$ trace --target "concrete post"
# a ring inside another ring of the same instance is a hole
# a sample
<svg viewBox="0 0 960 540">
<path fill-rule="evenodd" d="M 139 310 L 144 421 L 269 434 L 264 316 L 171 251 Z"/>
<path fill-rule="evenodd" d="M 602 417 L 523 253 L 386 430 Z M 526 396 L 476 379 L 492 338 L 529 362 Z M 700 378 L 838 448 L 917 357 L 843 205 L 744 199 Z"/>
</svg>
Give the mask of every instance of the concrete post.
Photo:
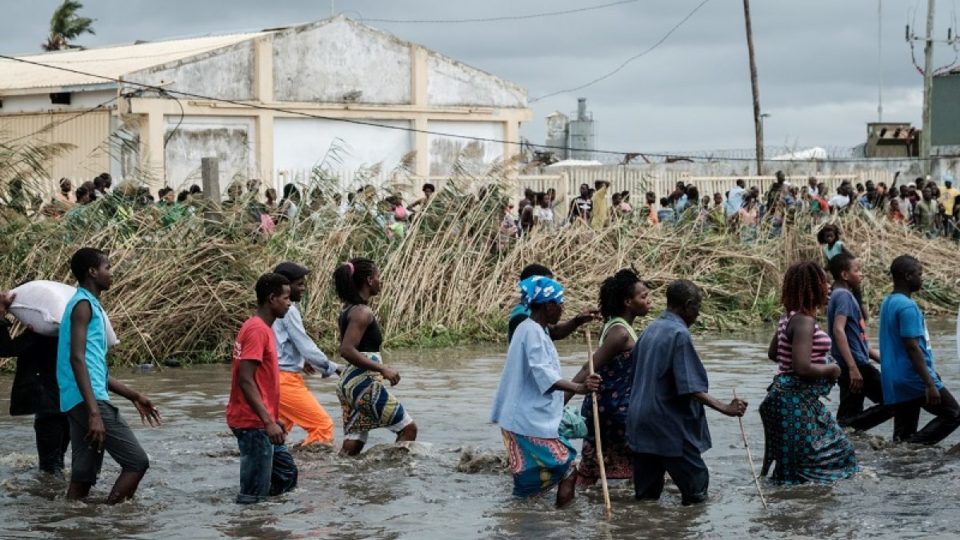
<svg viewBox="0 0 960 540">
<path fill-rule="evenodd" d="M 221 194 L 219 178 L 219 162 L 218 158 L 212 157 L 201 159 L 202 186 L 204 197 L 208 200 L 217 204 L 221 203 Z"/>
</svg>

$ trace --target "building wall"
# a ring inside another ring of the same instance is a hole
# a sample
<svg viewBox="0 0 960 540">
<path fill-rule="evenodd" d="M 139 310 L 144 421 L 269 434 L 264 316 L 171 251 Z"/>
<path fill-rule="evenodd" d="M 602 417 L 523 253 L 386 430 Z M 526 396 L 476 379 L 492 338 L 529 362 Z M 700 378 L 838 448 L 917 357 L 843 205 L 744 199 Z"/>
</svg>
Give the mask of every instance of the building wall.
<svg viewBox="0 0 960 540">
<path fill-rule="evenodd" d="M 435 106 L 473 106 L 515 108 L 526 108 L 526 93 L 522 88 L 486 73 L 432 52 L 428 57 L 427 87 L 428 103 Z"/>
<path fill-rule="evenodd" d="M 932 110 L 931 145 L 935 147 L 940 146 L 960 146 L 960 73 L 940 76 L 934 78 L 932 93 Z"/>
<path fill-rule="evenodd" d="M 296 171 L 309 170 L 316 166 L 323 166 L 331 171 L 352 173 L 359 170 L 377 167 L 382 171 L 395 170 L 404 156 L 413 149 L 413 137 L 409 131 L 384 129 L 329 120 L 302 118 L 277 118 L 274 123 L 274 156 L 275 168 L 280 171 Z M 410 128 L 410 121 L 370 120 L 377 123 L 402 128 Z"/>
<path fill-rule="evenodd" d="M 165 172 L 165 184 L 176 189 L 183 189 L 192 184 L 201 184 L 201 159 L 207 157 L 219 157 L 220 186 L 223 193 L 232 181 L 256 177 L 256 144 L 253 118 L 233 117 L 185 117 L 180 126 L 176 128 L 179 117 L 166 116 Z"/>
<path fill-rule="evenodd" d="M 326 23 L 301 27 L 278 33 L 273 36 L 273 63 L 274 97 L 279 101 L 344 103 L 344 95 L 358 91 L 362 93 L 354 102 L 373 104 L 406 104 L 411 102 L 411 57 L 409 48 L 394 37 L 342 19 L 335 19 Z"/>
<path fill-rule="evenodd" d="M 126 80 L 162 87 L 169 90 L 177 90 L 194 94 L 234 100 L 249 100 L 254 98 L 253 82 L 254 72 L 254 45 L 252 40 L 184 60 L 129 75 Z"/>
<path fill-rule="evenodd" d="M 42 145 L 55 142 L 70 145 L 60 155 L 52 160 L 46 168 L 47 178 L 41 179 L 44 189 L 52 189 L 53 182 L 62 177 L 74 179 L 74 184 L 91 179 L 100 173 L 110 171 L 110 161 L 108 147 L 110 143 L 110 111 L 94 111 L 79 116 L 76 112 L 59 112 L 43 114 L 0 115 L 0 132 L 5 140 L 26 137 L 17 143 Z M 54 126 L 48 130 L 43 129 L 52 124 Z"/>
<path fill-rule="evenodd" d="M 435 135 L 428 135 L 428 143 L 430 164 L 429 168 L 430 176 L 443 176 L 452 174 L 457 163 L 471 174 L 486 174 L 491 166 L 504 157 L 504 144 L 487 142 Z M 462 136 L 497 139 L 504 139 L 504 123 L 492 122 L 447 121 L 432 121 L 427 124 L 430 131 Z"/>
<path fill-rule="evenodd" d="M 0 117 L 8 114 L 31 113 L 64 112 L 78 112 L 95 107 L 117 96 L 116 90 L 100 90 L 98 91 L 84 91 L 71 93 L 71 105 L 62 105 L 52 104 L 48 93 L 44 93 L 2 97 L 2 107 L 0 107 Z M 108 105 L 113 108 L 113 102 Z"/>
</svg>

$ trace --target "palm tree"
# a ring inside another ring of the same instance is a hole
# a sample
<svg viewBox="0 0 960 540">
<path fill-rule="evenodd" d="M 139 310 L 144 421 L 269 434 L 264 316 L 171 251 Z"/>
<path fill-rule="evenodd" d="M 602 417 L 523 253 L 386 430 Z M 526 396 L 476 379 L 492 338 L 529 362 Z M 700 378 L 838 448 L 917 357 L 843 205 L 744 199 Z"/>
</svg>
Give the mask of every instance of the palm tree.
<svg viewBox="0 0 960 540">
<path fill-rule="evenodd" d="M 54 51 L 74 47 L 69 42 L 75 39 L 84 33 L 95 34 L 92 25 L 94 20 L 90 18 L 77 16 L 77 12 L 83 7 L 82 3 L 76 0 L 66 0 L 54 11 L 50 23 L 50 35 L 42 46 L 45 51 Z"/>
</svg>

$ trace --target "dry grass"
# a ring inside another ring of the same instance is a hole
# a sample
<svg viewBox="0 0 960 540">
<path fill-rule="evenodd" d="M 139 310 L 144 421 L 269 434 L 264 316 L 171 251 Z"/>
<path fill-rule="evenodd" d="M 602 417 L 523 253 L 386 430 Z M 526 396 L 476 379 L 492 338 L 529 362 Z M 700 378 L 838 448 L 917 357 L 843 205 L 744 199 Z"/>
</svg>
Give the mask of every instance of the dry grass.
<svg viewBox="0 0 960 540">
<path fill-rule="evenodd" d="M 310 330 L 328 349 L 335 343 L 338 306 L 332 291 L 331 274 L 337 264 L 353 256 L 368 256 L 379 262 L 384 286 L 376 306 L 389 343 L 395 346 L 435 344 L 504 339 L 506 309 L 515 301 L 515 279 L 523 266 L 535 261 L 547 265 L 568 288 L 569 312 L 595 304 L 600 282 L 620 268 L 632 265 L 655 287 L 655 307 L 663 306 L 662 286 L 679 277 L 691 278 L 707 291 L 702 320 L 707 329 L 731 330 L 778 316 L 777 297 L 783 270 L 795 260 L 820 257 L 811 223 L 792 224 L 778 238 L 744 246 L 737 235 L 695 227 L 651 228 L 645 224 L 625 223 L 599 231 L 573 226 L 552 234 L 535 233 L 500 254 L 495 249 L 503 190 L 495 186 L 476 196 L 466 180 L 444 190 L 410 226 L 404 240 L 389 239 L 366 212 L 341 221 L 328 214 L 286 226 L 268 240 L 262 240 L 236 219 L 223 223 L 193 217 L 164 229 L 150 210 L 124 220 L 102 220 L 86 228 L 72 228 L 57 222 L 9 221 L 0 225 L 0 282 L 5 286 L 40 278 L 71 282 L 67 265 L 72 251 L 85 244 L 109 250 L 116 272 L 115 284 L 104 300 L 122 341 L 113 358 L 130 363 L 158 362 L 170 356 L 193 361 L 226 359 L 240 324 L 254 309 L 253 282 L 281 260 L 295 260 L 313 269 L 302 309 Z M 850 216 L 841 222 L 846 246 L 864 259 L 869 304 L 875 308 L 889 286 L 885 271 L 894 256 L 909 252 L 924 261 L 927 286 L 920 299 L 926 309 L 935 312 L 953 311 L 960 296 L 955 242 L 923 240 L 901 227 Z"/>
</svg>

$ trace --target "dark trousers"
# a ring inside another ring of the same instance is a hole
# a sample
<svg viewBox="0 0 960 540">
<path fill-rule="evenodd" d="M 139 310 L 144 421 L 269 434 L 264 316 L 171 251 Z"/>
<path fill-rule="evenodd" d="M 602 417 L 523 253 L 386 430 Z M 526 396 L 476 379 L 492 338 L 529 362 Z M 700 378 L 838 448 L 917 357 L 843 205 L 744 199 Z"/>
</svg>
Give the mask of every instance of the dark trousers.
<svg viewBox="0 0 960 540">
<path fill-rule="evenodd" d="M 960 426 L 960 406 L 952 395 L 945 387 L 940 390 L 941 402 L 935 406 L 929 406 L 925 404 L 925 398 L 895 404 L 894 429 L 894 440 L 919 444 L 933 445 L 944 439 Z M 921 408 L 936 417 L 918 432 L 918 423 Z"/>
<path fill-rule="evenodd" d="M 268 496 L 276 496 L 294 489 L 297 485 L 298 469 L 286 445 L 272 445 L 264 429 L 239 429 L 233 428 L 233 432 L 237 438 L 241 456 L 240 485 L 240 493 L 235 501 L 240 504 L 248 504 L 262 501 Z"/>
<path fill-rule="evenodd" d="M 861 393 L 857 394 L 851 392 L 849 387 L 850 383 L 849 372 L 845 363 L 841 362 L 841 376 L 838 382 L 840 393 L 840 402 L 837 414 L 837 422 L 844 427 L 851 427 L 857 430 L 866 431 L 885 422 L 894 416 L 893 406 L 883 405 L 882 382 L 880 372 L 871 364 L 859 365 L 858 369 L 863 379 L 863 387 Z M 876 405 L 864 410 L 864 398 L 868 398 Z"/>
<path fill-rule="evenodd" d="M 70 436 L 68 416 L 63 413 L 39 413 L 35 415 L 34 423 L 39 469 L 43 472 L 61 476 L 64 469 L 64 457 L 70 443 Z"/>
<path fill-rule="evenodd" d="M 685 447 L 683 455 L 678 457 L 668 457 L 651 454 L 633 453 L 635 496 L 637 500 L 659 500 L 664 487 L 664 474 L 668 473 L 681 492 L 683 505 L 689 505 L 701 503 L 706 500 L 709 481 L 709 472 L 699 452 L 691 447 Z"/>
</svg>

